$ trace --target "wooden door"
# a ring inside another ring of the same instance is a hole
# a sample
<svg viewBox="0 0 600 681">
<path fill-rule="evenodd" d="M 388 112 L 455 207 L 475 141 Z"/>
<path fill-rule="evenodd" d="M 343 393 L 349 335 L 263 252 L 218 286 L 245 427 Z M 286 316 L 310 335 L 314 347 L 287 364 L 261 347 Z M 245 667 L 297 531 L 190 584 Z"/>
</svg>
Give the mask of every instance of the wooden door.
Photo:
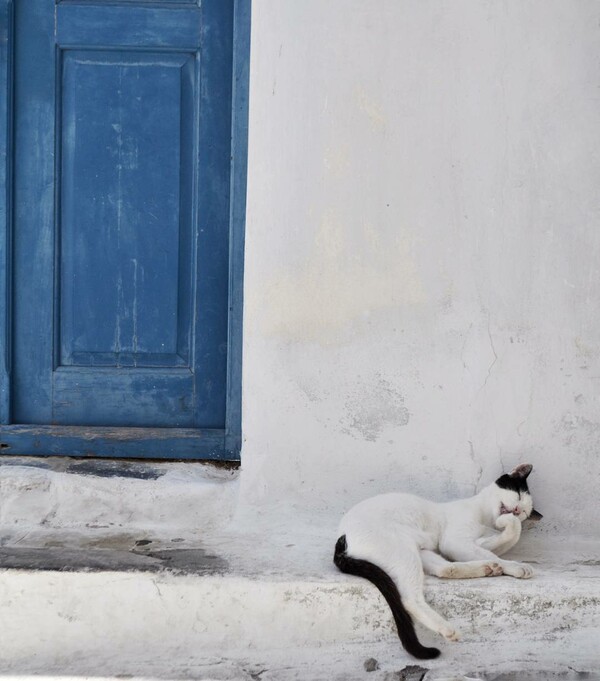
<svg viewBox="0 0 600 681">
<path fill-rule="evenodd" d="M 240 391 L 232 372 L 232 300 L 241 270 L 232 270 L 232 174 L 233 86 L 236 70 L 234 39 L 236 12 L 234 0 L 202 0 L 201 5 L 190 2 L 53 2 L 49 0 L 18 0 L 13 10 L 12 110 L 10 178 L 12 215 L 7 252 L 7 380 L 10 392 L 0 433 L 5 453 L 171 457 L 235 457 L 239 451 L 239 424 L 233 425 L 231 398 Z"/>
</svg>

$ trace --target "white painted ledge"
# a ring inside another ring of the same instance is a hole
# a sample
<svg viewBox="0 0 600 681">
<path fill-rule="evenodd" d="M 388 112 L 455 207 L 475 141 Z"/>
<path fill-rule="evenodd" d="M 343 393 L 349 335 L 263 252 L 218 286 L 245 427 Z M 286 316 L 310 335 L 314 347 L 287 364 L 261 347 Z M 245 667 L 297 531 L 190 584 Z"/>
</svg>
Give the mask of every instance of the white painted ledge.
<svg viewBox="0 0 600 681">
<path fill-rule="evenodd" d="M 363 678 L 360 658 L 375 657 L 390 670 L 414 663 L 399 646 L 386 604 L 370 583 L 338 573 L 331 563 L 332 544 L 322 531 L 322 525 L 289 524 L 286 534 L 274 523 L 274 532 L 266 533 L 264 515 L 253 531 L 224 533 L 201 545 L 226 561 L 230 568 L 222 574 L 204 576 L 140 572 L 71 572 L 7 570 L 0 572 L 0 667 L 4 673 L 89 676 L 130 674 L 163 678 L 249 679 L 263 662 L 275 675 L 260 679 L 331 678 L 333 659 L 349 678 Z M 600 587 L 596 543 L 572 538 L 555 544 L 539 535 L 519 555 L 536 564 L 537 576 L 526 582 L 504 577 L 462 581 L 427 580 L 427 599 L 462 630 L 463 641 L 452 645 L 421 629 L 421 641 L 441 647 L 442 658 L 426 665 L 437 673 L 504 670 L 599 671 Z M 322 668 L 323 676 L 309 676 L 310 665 Z"/>
<path fill-rule="evenodd" d="M 146 678 L 263 681 L 367 679 L 371 681 L 396 681 L 394 673 L 415 662 L 400 647 L 386 603 L 370 583 L 338 573 L 332 563 L 338 518 L 325 511 L 318 513 L 295 505 L 236 507 L 236 476 L 219 472 L 214 480 L 191 480 L 188 466 L 152 481 L 106 478 L 90 480 L 58 471 L 0 470 L 2 548 L 73 551 L 136 553 L 176 550 L 200 551 L 217 558 L 218 571 L 208 574 L 176 574 L 163 570 L 63 571 L 0 569 L 0 676 L 89 678 L 133 676 Z M 533 564 L 537 575 L 527 582 L 504 577 L 458 581 L 427 579 L 426 597 L 463 632 L 463 641 L 452 645 L 425 631 L 418 632 L 422 642 L 442 648 L 442 658 L 424 665 L 431 669 L 427 679 L 460 679 L 473 672 L 544 671 L 550 680 L 550 673 L 600 672 L 600 547 L 597 540 L 546 534 L 542 527 L 525 533 L 512 555 Z M 381 669 L 367 674 L 361 665 L 369 656 L 378 659 Z"/>
</svg>

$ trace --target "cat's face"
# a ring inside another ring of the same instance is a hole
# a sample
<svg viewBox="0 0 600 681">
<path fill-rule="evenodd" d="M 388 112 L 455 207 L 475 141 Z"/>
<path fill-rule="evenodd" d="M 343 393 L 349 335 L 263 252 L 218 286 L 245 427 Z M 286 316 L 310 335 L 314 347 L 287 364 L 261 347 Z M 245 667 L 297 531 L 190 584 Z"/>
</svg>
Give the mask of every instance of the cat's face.
<svg viewBox="0 0 600 681">
<path fill-rule="evenodd" d="M 511 472 L 503 475 L 494 482 L 497 488 L 498 515 L 509 514 L 515 515 L 522 522 L 528 518 L 534 520 L 538 520 L 543 516 L 533 509 L 533 504 L 527 483 L 527 478 L 532 469 L 532 465 L 528 464 L 520 464 Z"/>
</svg>

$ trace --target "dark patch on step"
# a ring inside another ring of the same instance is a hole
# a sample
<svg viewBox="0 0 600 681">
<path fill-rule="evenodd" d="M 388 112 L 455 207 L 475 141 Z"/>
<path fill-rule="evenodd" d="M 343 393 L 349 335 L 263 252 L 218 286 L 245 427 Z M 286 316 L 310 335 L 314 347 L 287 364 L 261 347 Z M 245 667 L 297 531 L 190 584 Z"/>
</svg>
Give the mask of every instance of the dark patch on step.
<svg viewBox="0 0 600 681">
<path fill-rule="evenodd" d="M 369 658 L 364 662 L 363 666 L 365 671 L 367 672 L 371 672 L 375 671 L 379 669 L 379 665 L 378 661 L 374 658 Z"/>
<path fill-rule="evenodd" d="M 78 572 L 169 572 L 177 574 L 199 575 L 223 574 L 229 571 L 229 565 L 225 559 L 208 553 L 202 548 L 184 549 L 168 549 L 151 551 L 119 550 L 93 548 L 89 549 L 67 548 L 54 548 L 0 547 L 0 568 L 45 571 Z"/>
<path fill-rule="evenodd" d="M 209 554 L 204 550 L 200 548 L 186 548 L 184 549 L 164 549 L 139 552 L 134 549 L 132 552 L 136 555 L 143 555 L 160 561 L 164 568 L 173 571 L 188 574 L 220 574 L 228 571 L 229 567 L 227 561 L 221 557 Z"/>
<path fill-rule="evenodd" d="M 18 457 L 3 455 L 0 458 L 0 466 L 21 466 L 37 468 L 48 470 L 53 469 L 52 463 L 46 459 L 36 459 L 32 457 Z"/>
<path fill-rule="evenodd" d="M 105 478 L 110 477 L 116 477 L 149 480 L 160 479 L 168 470 L 149 463 L 132 460 L 84 459 L 60 457 L 45 458 L 25 457 L 2 457 L 0 459 L 0 466 L 21 466 L 74 474 L 86 475 Z"/>
<path fill-rule="evenodd" d="M 169 468 L 165 466 L 165 461 L 152 459 L 143 460 L 133 459 L 116 459 L 69 457 L 56 456 L 48 457 L 12 456 L 3 454 L 0 458 L 0 466 L 23 466 L 47 470 L 100 477 L 116 477 L 149 480 L 154 480 L 160 478 L 168 472 Z M 206 468 L 218 469 L 232 472 L 232 476 L 240 467 L 240 461 L 227 461 L 209 460 L 198 462 L 192 462 L 186 460 L 181 462 L 192 465 L 201 465 Z M 4 443 L 0 443 L 0 450 Z M 7 444 L 4 448 L 8 448 Z"/>
<path fill-rule="evenodd" d="M 386 672 L 384 676 L 384 681 L 422 681 L 429 670 L 418 665 L 408 665 L 399 671 L 393 672 Z"/>
<path fill-rule="evenodd" d="M 147 480 L 155 480 L 163 476 L 166 471 L 162 470 L 154 466 L 133 461 L 112 461 L 89 459 L 91 460 L 72 460 L 66 467 L 65 472 L 106 478 L 111 477 L 129 478 Z"/>
</svg>

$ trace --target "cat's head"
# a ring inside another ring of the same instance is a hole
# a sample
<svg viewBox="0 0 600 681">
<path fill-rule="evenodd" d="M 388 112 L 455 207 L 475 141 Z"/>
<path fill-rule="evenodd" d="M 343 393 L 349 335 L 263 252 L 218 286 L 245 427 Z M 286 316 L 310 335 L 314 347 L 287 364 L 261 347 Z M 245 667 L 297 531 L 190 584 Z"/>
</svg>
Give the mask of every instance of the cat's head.
<svg viewBox="0 0 600 681">
<path fill-rule="evenodd" d="M 508 514 L 512 514 L 518 517 L 522 522 L 527 519 L 534 520 L 539 520 L 543 516 L 533 508 L 533 504 L 530 492 L 527 483 L 527 479 L 533 468 L 532 464 L 520 464 L 510 472 L 499 477 L 495 482 L 497 489 L 497 495 L 496 493 L 498 508 L 496 509 L 498 515 Z"/>
</svg>

